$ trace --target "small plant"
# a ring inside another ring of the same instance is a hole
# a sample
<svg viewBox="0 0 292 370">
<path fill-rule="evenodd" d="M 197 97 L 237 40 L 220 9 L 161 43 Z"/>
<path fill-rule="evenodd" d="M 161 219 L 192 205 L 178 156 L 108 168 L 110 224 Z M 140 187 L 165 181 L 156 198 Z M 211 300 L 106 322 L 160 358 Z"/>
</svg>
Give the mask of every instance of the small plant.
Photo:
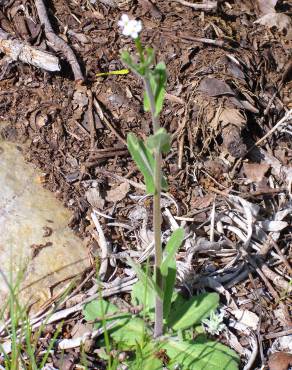
<svg viewBox="0 0 292 370">
<path fill-rule="evenodd" d="M 0 369 L 2 369 L 1 365 L 5 365 L 5 370 L 14 370 L 18 369 L 33 370 L 42 369 L 46 364 L 51 351 L 55 344 L 61 328 L 58 327 L 48 345 L 46 349 L 40 355 L 39 343 L 45 324 L 40 325 L 38 330 L 33 330 L 27 310 L 27 305 L 23 305 L 20 295 L 20 287 L 23 279 L 24 269 L 21 269 L 14 280 L 11 266 L 10 276 L 9 281 L 0 267 L 0 276 L 5 282 L 9 290 L 7 301 L 4 301 L 1 307 L 0 314 L 1 330 L 6 332 L 9 339 L 4 343 L 0 343 Z M 9 320 L 4 319 L 9 314 Z M 2 325 L 6 320 L 6 326 Z"/>
<path fill-rule="evenodd" d="M 217 369 L 237 369 L 238 357 L 234 351 L 219 343 L 209 340 L 204 333 L 201 324 L 217 307 L 219 302 L 219 297 L 217 293 L 204 293 L 187 300 L 175 291 L 176 271 L 176 261 L 175 256 L 184 239 L 184 230 L 180 228 L 174 231 L 167 243 L 163 253 L 161 239 L 161 190 L 167 190 L 167 182 L 162 172 L 162 155 L 169 153 L 171 146 L 170 134 L 159 123 L 159 115 L 163 106 L 167 78 L 166 67 L 163 62 L 154 65 L 155 56 L 152 48 L 142 46 L 139 34 L 142 30 L 142 23 L 123 15 L 119 24 L 123 34 L 134 39 L 138 55 L 131 56 L 127 51 L 122 52 L 122 60 L 127 67 L 143 80 L 145 89 L 144 100 L 144 110 L 151 112 L 153 133 L 144 142 L 132 133 L 128 135 L 127 142 L 130 153 L 144 177 L 147 193 L 153 196 L 153 222 L 155 249 L 155 258 L 153 276 L 151 276 L 129 258 L 128 262 L 137 274 L 139 280 L 134 286 L 132 292 L 132 305 L 143 307 L 143 315 L 119 314 L 118 308 L 112 304 L 102 299 L 91 302 L 84 307 L 84 319 L 97 321 L 95 327 L 100 328 L 103 322 L 116 322 L 105 337 L 107 343 L 110 336 L 112 346 L 118 351 L 126 353 L 122 362 L 130 369 L 144 369 L 159 370 L 165 367 L 169 369 Z M 114 357 L 108 349 L 100 352 L 100 356 L 112 364 L 110 357 Z M 98 346 L 108 348 L 102 340 Z M 118 368 L 118 363 L 115 368 L 109 365 L 109 369 Z M 215 318 L 211 318 L 212 324 Z M 206 327 L 210 322 L 206 321 Z M 154 321 L 154 332 L 152 328 Z"/>
<path fill-rule="evenodd" d="M 225 313 L 223 309 L 221 312 L 217 314 L 214 310 L 210 314 L 210 315 L 209 319 L 204 319 L 203 318 L 202 323 L 204 326 L 206 331 L 210 333 L 212 335 L 217 335 L 225 329 L 225 324 L 223 323 L 224 313 Z"/>
</svg>

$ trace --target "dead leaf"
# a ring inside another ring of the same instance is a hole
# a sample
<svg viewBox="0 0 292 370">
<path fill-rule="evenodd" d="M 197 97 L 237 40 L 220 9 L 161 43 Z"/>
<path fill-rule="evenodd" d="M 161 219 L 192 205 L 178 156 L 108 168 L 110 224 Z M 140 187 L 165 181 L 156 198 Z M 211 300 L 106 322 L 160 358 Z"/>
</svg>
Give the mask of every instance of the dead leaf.
<svg viewBox="0 0 292 370">
<path fill-rule="evenodd" d="M 254 330 L 256 330 L 259 322 L 259 317 L 254 313 L 248 310 L 235 310 L 231 312 L 236 318 L 238 321 L 239 322 L 245 325 Z"/>
<path fill-rule="evenodd" d="M 129 212 L 128 217 L 131 221 L 136 221 L 143 220 L 147 219 L 147 211 L 145 207 L 138 205 L 137 205 Z"/>
<path fill-rule="evenodd" d="M 245 175 L 246 175 L 248 179 L 252 182 L 261 182 L 267 171 L 269 170 L 270 166 L 269 164 L 265 163 L 259 163 L 261 164 L 255 163 L 244 163 L 243 166 Z"/>
<path fill-rule="evenodd" d="M 124 182 L 115 188 L 107 192 L 106 200 L 110 202 L 116 202 L 120 201 L 125 198 L 130 189 L 130 185 L 126 182 Z"/>
<path fill-rule="evenodd" d="M 75 325 L 72 327 L 71 332 L 71 336 L 73 339 L 76 338 L 81 337 L 85 334 L 93 331 L 93 325 L 89 323 L 83 323 L 79 321 L 77 321 Z"/>
<path fill-rule="evenodd" d="M 270 13 L 266 14 L 254 22 L 255 23 L 260 24 L 269 28 L 276 27 L 280 32 L 286 31 L 286 33 L 290 35 L 292 32 L 292 23 L 291 18 L 287 15 L 282 13 L 278 13 L 272 12 L 274 13 Z"/>
<path fill-rule="evenodd" d="M 288 222 L 284 221 L 277 221 L 279 220 L 273 221 L 266 220 L 264 221 L 259 221 L 258 223 L 261 228 L 266 231 L 271 232 L 278 232 L 282 230 L 288 226 L 289 225 Z"/>
<path fill-rule="evenodd" d="M 258 8 L 261 15 L 264 15 L 270 13 L 275 13 L 275 9 L 274 9 L 278 1 L 279 0 L 257 0 Z"/>
<path fill-rule="evenodd" d="M 215 78 L 204 78 L 201 82 L 199 86 L 198 90 L 212 97 L 223 95 L 228 95 L 235 96 L 235 94 L 228 84 L 223 81 L 219 80 Z"/>
<path fill-rule="evenodd" d="M 48 116 L 44 113 L 39 113 L 41 114 L 37 114 L 35 121 L 37 127 L 40 128 L 46 125 L 48 121 Z"/>
<path fill-rule="evenodd" d="M 271 355 L 268 362 L 269 370 L 288 370 L 289 366 L 291 366 L 292 364 L 292 354 L 290 353 L 280 352 L 276 352 Z"/>
<path fill-rule="evenodd" d="M 87 190 L 87 191 L 85 194 L 87 200 L 93 208 L 98 209 L 103 209 L 104 207 L 105 200 L 100 196 L 100 193 L 98 188 L 94 187 Z"/>
<path fill-rule="evenodd" d="M 209 194 L 202 197 L 196 197 L 195 201 L 192 202 L 192 208 L 197 209 L 203 209 L 210 206 L 211 204 L 214 200 L 214 196 L 213 194 Z"/>
<path fill-rule="evenodd" d="M 242 128 L 245 125 L 246 121 L 245 117 L 241 114 L 239 110 L 232 108 L 224 108 L 221 112 L 219 116 L 219 121 L 221 121 L 224 128 L 227 124 L 231 124 L 237 126 L 238 128 Z"/>
<path fill-rule="evenodd" d="M 88 100 L 87 91 L 85 87 L 83 86 L 78 86 L 78 87 L 74 93 L 73 96 L 73 100 L 72 102 L 74 111 L 75 110 L 78 110 L 76 109 L 83 110 L 88 104 Z"/>
</svg>

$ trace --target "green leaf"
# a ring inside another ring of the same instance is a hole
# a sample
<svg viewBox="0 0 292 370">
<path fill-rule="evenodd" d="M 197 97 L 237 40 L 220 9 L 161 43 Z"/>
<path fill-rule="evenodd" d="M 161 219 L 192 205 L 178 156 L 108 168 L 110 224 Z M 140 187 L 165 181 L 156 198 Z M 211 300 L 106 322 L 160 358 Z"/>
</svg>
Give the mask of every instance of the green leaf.
<svg viewBox="0 0 292 370">
<path fill-rule="evenodd" d="M 146 47 L 145 50 L 145 60 L 143 64 L 143 67 L 148 67 L 148 68 L 153 64 L 155 55 L 154 50 L 153 48 Z"/>
<path fill-rule="evenodd" d="M 137 280 L 139 281 L 133 285 L 132 291 L 131 293 L 132 303 L 134 306 L 141 305 L 143 306 L 145 312 L 150 319 L 154 319 L 155 303 L 155 291 L 154 291 L 147 286 L 145 286 L 141 280 Z"/>
<path fill-rule="evenodd" d="M 100 320 L 94 324 L 95 329 L 100 329 L 103 325 L 102 320 L 104 319 L 107 323 L 118 319 L 117 325 L 120 325 L 127 321 L 130 316 L 130 313 L 122 313 L 118 314 L 120 309 L 106 300 L 100 299 L 99 300 L 95 300 L 85 305 L 83 309 L 83 314 L 86 321 Z M 110 316 L 115 315 L 112 317 Z"/>
<path fill-rule="evenodd" d="M 174 289 L 174 287 L 176 279 L 176 262 L 174 259 L 168 266 L 168 272 L 166 277 L 164 280 L 164 289 L 163 310 L 163 319 L 167 321 L 169 314 L 171 306 L 172 301 L 175 294 Z"/>
<path fill-rule="evenodd" d="M 83 311 L 84 317 L 86 321 L 92 321 L 98 319 L 102 319 L 104 313 L 104 317 L 118 312 L 118 308 L 116 306 L 105 300 L 101 299 L 102 300 L 96 300 L 92 301 L 84 306 Z"/>
<path fill-rule="evenodd" d="M 132 267 L 136 274 L 138 278 L 142 283 L 148 289 L 154 293 L 150 293 L 156 295 L 157 294 L 162 300 L 163 298 L 163 293 L 160 288 L 156 285 L 152 278 L 146 274 L 140 266 L 135 263 L 132 259 L 128 257 L 127 260 L 129 265 Z"/>
<path fill-rule="evenodd" d="M 149 136 L 146 143 L 148 149 L 150 149 L 152 153 L 153 151 L 158 149 L 160 153 L 165 153 L 165 154 L 169 152 L 171 147 L 170 142 L 171 144 L 171 135 L 163 128 L 159 128 L 154 135 Z"/>
<path fill-rule="evenodd" d="M 154 77 L 156 81 L 155 100 L 155 107 L 156 109 L 155 114 L 157 115 L 161 112 L 163 105 L 165 94 L 165 87 L 167 79 L 166 66 L 164 62 L 161 62 L 156 65 L 154 72 Z"/>
<path fill-rule="evenodd" d="M 171 359 L 167 369 L 174 370 L 178 364 L 181 370 L 238 370 L 239 356 L 232 350 L 226 346 L 216 342 L 212 341 L 200 336 L 194 341 L 180 341 L 169 338 L 162 346 L 167 352 L 167 354 Z"/>
<path fill-rule="evenodd" d="M 153 156 L 151 152 L 145 145 L 142 140 L 138 139 L 133 133 L 129 133 L 127 137 L 127 141 L 128 149 L 133 159 L 137 165 L 144 177 L 146 188 L 147 193 L 152 195 L 155 193 L 154 174 L 155 161 Z M 168 186 L 166 180 L 162 175 L 161 186 L 163 190 L 167 190 Z"/>
<path fill-rule="evenodd" d="M 219 295 L 216 293 L 204 293 L 199 295 L 195 296 L 181 304 L 181 302 L 174 302 L 172 309 L 171 309 L 167 324 L 175 330 L 182 330 L 199 323 L 210 314 L 211 311 L 216 309 L 219 303 Z"/>
<path fill-rule="evenodd" d="M 164 278 L 164 289 L 163 312 L 163 316 L 166 321 L 170 311 L 172 299 L 173 299 L 174 287 L 176 279 L 176 262 L 175 255 L 177 251 L 181 245 L 184 238 L 184 229 L 180 228 L 174 231 L 166 245 L 164 253 L 164 258 L 161 265 L 160 269 L 161 273 Z"/>
<path fill-rule="evenodd" d="M 153 156 L 151 152 L 145 146 L 142 140 L 138 139 L 133 133 L 129 133 L 127 137 L 127 145 L 130 153 L 135 162 L 142 173 L 144 177 L 146 188 L 147 194 L 155 194 L 154 174 L 154 170 L 155 161 Z"/>
<path fill-rule="evenodd" d="M 146 327 L 146 323 L 142 319 L 133 317 L 127 320 L 127 322 L 117 328 L 110 330 L 110 335 L 113 340 L 119 344 L 119 349 L 127 349 L 136 345 L 137 343 L 141 345 L 143 341 L 144 334 L 150 331 Z"/>
<path fill-rule="evenodd" d="M 121 54 L 121 58 L 122 62 L 139 75 L 143 77 L 145 74 L 145 68 L 139 64 L 135 63 L 132 58 L 128 51 L 123 51 Z"/>
<path fill-rule="evenodd" d="M 166 67 L 164 62 L 158 63 L 153 71 L 149 71 L 147 78 L 148 77 L 150 83 L 150 87 L 154 98 L 155 108 L 155 116 L 158 116 L 162 109 L 165 95 L 165 87 L 167 79 Z M 144 98 L 144 111 L 150 111 L 150 100 L 147 93 L 145 91 Z"/>
<path fill-rule="evenodd" d="M 175 255 L 182 243 L 184 238 L 184 231 L 182 228 L 178 228 L 178 229 L 174 231 L 167 243 L 165 249 L 164 253 L 164 257 L 160 268 L 161 273 L 163 276 L 167 276 L 167 272 L 169 264 L 174 258 L 175 260 Z"/>
<path fill-rule="evenodd" d="M 157 343 L 154 341 L 152 341 L 148 343 L 140 350 L 136 349 L 135 358 L 131 360 L 126 361 L 126 362 L 129 367 L 129 369 L 142 370 L 162 370 L 163 368 L 163 364 L 161 360 L 157 357 L 157 351 L 159 347 L 157 347 Z"/>
</svg>

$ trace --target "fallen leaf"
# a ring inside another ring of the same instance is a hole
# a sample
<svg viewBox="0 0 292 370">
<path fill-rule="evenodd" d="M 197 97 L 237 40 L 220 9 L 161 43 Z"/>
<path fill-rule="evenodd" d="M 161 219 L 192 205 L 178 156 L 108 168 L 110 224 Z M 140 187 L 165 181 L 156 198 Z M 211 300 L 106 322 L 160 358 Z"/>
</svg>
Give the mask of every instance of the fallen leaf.
<svg viewBox="0 0 292 370">
<path fill-rule="evenodd" d="M 271 232 L 278 232 L 282 230 L 288 226 L 289 225 L 288 222 L 284 221 L 271 221 L 268 220 L 264 221 L 260 221 L 258 222 L 259 226 L 261 226 L 263 230 Z"/>
<path fill-rule="evenodd" d="M 273 353 L 269 358 L 268 362 L 269 370 L 288 370 L 289 366 L 291 366 L 292 364 L 292 354 L 284 352 L 275 352 L 277 353 Z"/>
<path fill-rule="evenodd" d="M 245 117 L 241 114 L 239 110 L 231 108 L 224 108 L 220 114 L 219 117 L 219 121 L 221 121 L 223 125 L 224 126 L 228 124 L 232 124 L 240 128 L 246 123 L 246 121 Z"/>
<path fill-rule="evenodd" d="M 279 0 L 257 0 L 258 8 L 261 15 L 265 15 L 266 14 L 275 12 L 275 9 L 274 9 L 278 1 Z"/>
<path fill-rule="evenodd" d="M 117 202 L 125 198 L 130 189 L 130 185 L 126 182 L 124 182 L 115 188 L 107 192 L 106 200 L 110 202 Z"/>
<path fill-rule="evenodd" d="M 278 13 L 272 12 L 274 13 L 270 13 L 266 14 L 254 22 L 255 23 L 260 24 L 269 28 L 276 27 L 279 31 L 283 32 L 285 30 L 289 36 L 292 32 L 292 23 L 291 18 L 287 15 L 282 13 Z"/>
<path fill-rule="evenodd" d="M 252 182 L 261 182 L 267 171 L 269 170 L 270 166 L 269 164 L 265 163 L 244 163 L 243 166 L 246 177 Z"/>
<path fill-rule="evenodd" d="M 91 188 L 86 191 L 85 195 L 87 199 L 87 200 L 93 208 L 98 209 L 103 209 L 105 201 L 101 196 L 98 188 Z"/>
<path fill-rule="evenodd" d="M 254 313 L 248 310 L 235 310 L 231 313 L 235 316 L 239 323 L 241 323 L 245 325 L 254 330 L 256 330 L 259 322 L 259 317 Z"/>
<path fill-rule="evenodd" d="M 223 81 L 219 80 L 215 78 L 204 78 L 201 82 L 199 86 L 198 90 L 207 94 L 212 97 L 223 95 L 228 95 L 235 96 L 235 94 L 228 84 Z"/>
<path fill-rule="evenodd" d="M 192 208 L 195 209 L 203 209 L 210 206 L 214 200 L 214 196 L 213 194 L 209 194 L 202 197 L 196 197 L 195 201 L 193 202 L 192 203 Z"/>
</svg>

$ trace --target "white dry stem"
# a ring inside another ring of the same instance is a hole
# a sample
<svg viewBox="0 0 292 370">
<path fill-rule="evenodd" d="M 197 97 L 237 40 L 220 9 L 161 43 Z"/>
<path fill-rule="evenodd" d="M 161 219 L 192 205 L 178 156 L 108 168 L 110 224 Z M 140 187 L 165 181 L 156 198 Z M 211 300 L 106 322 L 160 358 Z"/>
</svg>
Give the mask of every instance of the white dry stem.
<svg viewBox="0 0 292 370">
<path fill-rule="evenodd" d="M 211 221 L 210 226 L 210 242 L 214 242 L 214 234 L 215 218 L 215 202 L 214 200 L 211 213 L 210 217 Z"/>
<path fill-rule="evenodd" d="M 20 61 L 48 71 L 60 71 L 59 59 L 55 56 L 48 52 L 43 51 L 29 45 L 21 41 L 14 38 L 0 28 L 0 51 L 5 54 L 14 61 Z"/>
<path fill-rule="evenodd" d="M 112 251 L 110 246 L 107 242 L 103 231 L 100 223 L 95 213 L 93 212 L 92 211 L 91 216 L 97 231 L 98 235 L 99 245 L 101 249 L 101 257 L 100 255 L 101 260 L 99 272 L 99 277 L 102 282 L 105 278 L 107 272 L 108 266 L 108 258 Z"/>
<path fill-rule="evenodd" d="M 101 335 L 106 331 L 104 329 L 109 330 L 114 326 L 117 324 L 118 320 L 114 320 L 116 321 L 107 324 L 105 328 L 103 327 L 94 331 L 89 331 L 85 333 L 81 336 L 76 338 L 69 339 L 65 339 L 61 340 L 58 344 L 58 349 L 63 350 L 67 350 L 73 348 L 79 347 L 83 344 L 88 340 L 93 339 Z"/>
<path fill-rule="evenodd" d="M 289 122 L 292 118 L 292 109 L 288 110 L 290 111 L 287 111 L 283 118 L 266 134 L 260 139 L 255 143 L 255 146 L 257 146 L 262 143 L 262 142 L 266 140 L 267 136 L 268 137 L 277 130 L 282 128 L 280 127 L 284 125 L 284 124 Z"/>
<path fill-rule="evenodd" d="M 99 292 L 95 293 L 97 294 L 93 294 L 74 306 L 69 308 L 63 309 L 57 312 L 53 312 L 53 309 L 51 309 L 47 312 L 38 317 L 30 320 L 31 329 L 32 331 L 36 330 L 39 326 L 51 324 L 65 319 L 71 315 L 82 310 L 85 304 L 90 302 L 100 296 Z M 128 292 L 132 290 L 132 285 L 138 281 L 137 277 L 130 280 L 126 279 L 123 279 L 127 281 L 120 280 L 119 284 L 110 288 L 103 289 L 101 293 L 103 298 L 107 297 L 124 292 Z M 5 349 L 5 353 L 9 354 L 11 351 L 11 340 L 7 340 L 1 345 Z M 19 334 L 21 333 L 19 330 Z"/>
<path fill-rule="evenodd" d="M 177 230 L 179 227 L 178 223 L 177 222 L 173 216 L 172 215 L 168 208 L 165 208 L 164 212 L 163 210 L 163 215 L 167 218 L 172 230 L 173 231 Z"/>
</svg>

